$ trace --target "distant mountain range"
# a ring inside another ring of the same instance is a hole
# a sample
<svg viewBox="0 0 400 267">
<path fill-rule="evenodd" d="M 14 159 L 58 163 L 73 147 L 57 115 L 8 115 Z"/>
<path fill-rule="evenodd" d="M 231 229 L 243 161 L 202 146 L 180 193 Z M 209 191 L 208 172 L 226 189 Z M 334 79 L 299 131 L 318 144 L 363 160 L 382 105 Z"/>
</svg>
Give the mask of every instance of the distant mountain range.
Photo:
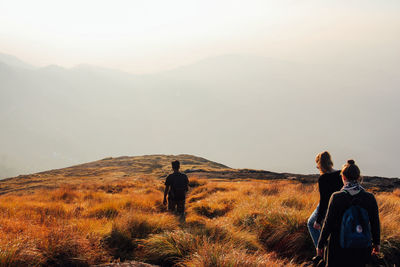
<svg viewBox="0 0 400 267">
<path fill-rule="evenodd" d="M 314 172 L 314 157 L 319 151 L 327 149 L 332 152 L 337 168 L 350 157 L 354 157 L 364 172 L 370 175 L 399 176 L 397 157 L 400 146 L 398 140 L 400 133 L 400 104 L 400 70 L 387 69 L 383 66 L 350 66 L 344 58 L 342 65 L 311 65 L 247 55 L 226 55 L 207 59 L 169 71 L 146 75 L 135 75 L 120 71 L 82 65 L 68 69 L 53 65 L 42 68 L 35 67 L 9 55 L 0 54 L 0 177 L 7 177 L 70 165 L 110 156 L 126 155 L 186 153 L 201 155 L 227 163 L 232 166 L 302 173 Z"/>
<path fill-rule="evenodd" d="M 27 63 L 14 56 L 6 54 L 0 53 L 0 62 L 9 66 L 12 67 L 25 69 L 29 69 L 31 70 L 36 68 L 34 66 Z"/>
</svg>

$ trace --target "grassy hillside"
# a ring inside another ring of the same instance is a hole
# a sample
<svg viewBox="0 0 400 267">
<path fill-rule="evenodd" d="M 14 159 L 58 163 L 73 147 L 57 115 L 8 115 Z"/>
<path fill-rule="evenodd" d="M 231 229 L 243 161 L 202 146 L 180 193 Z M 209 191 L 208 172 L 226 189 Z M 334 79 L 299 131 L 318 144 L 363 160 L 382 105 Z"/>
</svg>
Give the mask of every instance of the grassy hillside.
<svg viewBox="0 0 400 267">
<path fill-rule="evenodd" d="M 212 171 L 225 170 L 231 169 L 224 165 L 191 155 L 179 155 L 175 156 L 161 155 L 150 155 L 145 156 L 128 157 L 126 156 L 115 158 L 107 158 L 97 161 L 74 166 L 66 168 L 47 171 L 34 174 L 25 175 L 21 175 L 17 177 L 0 180 L 0 194 L 21 191 L 33 191 L 39 188 L 57 188 L 64 184 L 73 185 L 83 185 L 89 183 L 108 183 L 120 181 L 130 181 L 144 177 L 159 178 L 164 177 L 171 171 L 170 162 L 175 159 L 180 160 L 183 166 L 183 170 L 189 171 L 194 170 Z"/>
<path fill-rule="evenodd" d="M 306 265 L 314 252 L 312 243 L 306 228 L 306 220 L 318 203 L 318 195 L 313 176 L 299 176 L 251 170 L 235 170 L 214 162 L 188 155 L 170 156 L 157 155 L 153 156 L 111 158 L 67 168 L 9 179 L 0 183 L 0 266 L 18 266 L 22 265 L 41 266 L 83 266 L 118 261 L 134 260 L 162 265 L 193 266 L 293 266 Z M 399 264 L 400 256 L 400 190 L 392 186 L 392 191 L 386 186 L 383 191 L 376 185 L 367 189 L 375 191 L 379 205 L 382 228 L 382 258 L 388 265 Z M 169 173 L 171 159 L 181 159 L 183 170 L 188 173 L 191 187 L 187 201 L 187 217 L 185 223 L 180 223 L 174 215 L 168 213 L 162 203 L 164 175 Z"/>
</svg>

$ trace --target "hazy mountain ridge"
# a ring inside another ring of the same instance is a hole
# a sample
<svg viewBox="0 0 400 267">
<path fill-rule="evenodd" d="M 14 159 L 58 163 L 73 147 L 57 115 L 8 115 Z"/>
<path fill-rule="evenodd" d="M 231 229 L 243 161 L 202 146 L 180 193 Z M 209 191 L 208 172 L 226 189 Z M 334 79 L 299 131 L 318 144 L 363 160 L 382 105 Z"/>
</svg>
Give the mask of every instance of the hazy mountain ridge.
<svg viewBox="0 0 400 267">
<path fill-rule="evenodd" d="M 4 54 L 5 53 L 0 53 L 0 64 L 1 62 L 9 66 L 18 68 L 29 69 L 33 69 L 36 68 L 32 65 L 27 63 L 12 55 Z"/>
<path fill-rule="evenodd" d="M 360 69 L 349 66 L 315 66 L 251 56 L 229 55 L 208 59 L 170 71 L 149 75 L 133 75 L 122 72 L 84 66 L 68 69 L 53 66 L 31 70 L 0 65 L 0 113 L 2 157 L 7 168 L 16 170 L 14 175 L 71 165 L 111 155 L 115 156 L 123 154 L 174 153 L 188 152 L 207 156 L 237 166 L 295 172 L 309 172 L 316 152 L 329 148 L 337 162 L 345 161 L 349 157 L 355 155 L 365 173 L 389 176 L 399 176 L 395 160 L 399 146 L 396 140 L 400 132 L 397 126 L 399 109 L 397 102 L 399 95 L 400 75 L 386 71 L 383 66 Z M 0 177 L 6 177 L 5 173 L 0 173 Z"/>
</svg>

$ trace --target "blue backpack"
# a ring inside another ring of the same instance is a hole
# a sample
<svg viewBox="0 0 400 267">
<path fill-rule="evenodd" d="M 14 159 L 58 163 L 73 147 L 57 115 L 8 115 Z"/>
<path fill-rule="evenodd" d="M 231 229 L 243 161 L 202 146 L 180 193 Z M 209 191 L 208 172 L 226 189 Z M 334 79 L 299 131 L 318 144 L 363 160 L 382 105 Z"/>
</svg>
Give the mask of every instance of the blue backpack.
<svg viewBox="0 0 400 267">
<path fill-rule="evenodd" d="M 340 235 L 340 244 L 342 248 L 366 248 L 372 246 L 371 237 L 371 228 L 368 214 L 367 210 L 356 204 L 356 199 L 354 196 L 351 205 L 345 212 L 342 218 L 341 228 Z M 343 192 L 349 193 L 345 191 Z"/>
</svg>

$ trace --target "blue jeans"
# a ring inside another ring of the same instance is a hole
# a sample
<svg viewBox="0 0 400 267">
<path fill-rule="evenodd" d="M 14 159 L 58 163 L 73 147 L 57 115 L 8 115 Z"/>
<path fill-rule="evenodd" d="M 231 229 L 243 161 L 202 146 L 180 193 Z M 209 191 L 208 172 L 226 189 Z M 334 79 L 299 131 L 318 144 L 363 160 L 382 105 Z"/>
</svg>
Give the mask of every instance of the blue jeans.
<svg viewBox="0 0 400 267">
<path fill-rule="evenodd" d="M 307 225 L 309 231 L 312 239 L 315 246 L 316 247 L 317 247 L 318 241 L 320 234 L 321 231 L 313 227 L 315 220 L 316 222 L 318 210 L 319 208 L 319 204 L 317 207 L 311 215 L 308 220 Z"/>
</svg>

